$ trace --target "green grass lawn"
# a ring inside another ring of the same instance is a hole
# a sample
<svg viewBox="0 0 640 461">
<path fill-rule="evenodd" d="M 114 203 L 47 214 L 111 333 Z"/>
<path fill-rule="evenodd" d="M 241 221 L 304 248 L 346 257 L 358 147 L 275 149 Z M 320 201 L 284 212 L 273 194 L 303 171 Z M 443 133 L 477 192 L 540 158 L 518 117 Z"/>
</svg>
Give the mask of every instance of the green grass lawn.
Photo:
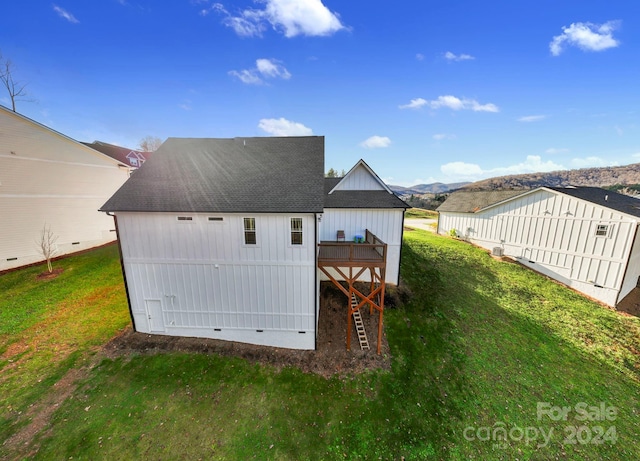
<svg viewBox="0 0 640 461">
<path fill-rule="evenodd" d="M 385 311 L 386 332 L 392 353 L 392 371 L 328 379 L 291 369 L 280 370 L 214 355 L 171 353 L 102 360 L 81 379 L 72 395 L 53 413 L 48 430 L 36 435 L 30 447 L 0 454 L 11 460 L 29 452 L 34 459 L 281 459 L 285 460 L 368 459 L 589 459 L 640 460 L 640 322 L 637 318 L 624 317 L 516 264 L 495 261 L 485 252 L 462 242 L 420 231 L 406 231 L 401 265 L 403 278 L 413 295 L 403 307 Z M 94 354 L 95 346 L 103 343 L 127 323 L 128 314 L 117 257 L 112 247 L 58 263 L 66 266 L 60 279 L 36 283 L 33 278 L 41 269 L 29 269 L 0 277 L 0 290 L 12 293 L 0 302 L 0 320 L 14 323 L 2 333 L 1 437 L 9 437 L 28 422 L 19 414 L 46 398 L 54 382 L 67 370 L 77 368 Z M 606 407 L 609 419 L 583 421 L 583 407 Z M 561 407 L 568 407 L 565 420 L 553 420 L 539 407 L 554 416 Z M 36 338 L 45 346 L 22 350 Z"/>
</svg>

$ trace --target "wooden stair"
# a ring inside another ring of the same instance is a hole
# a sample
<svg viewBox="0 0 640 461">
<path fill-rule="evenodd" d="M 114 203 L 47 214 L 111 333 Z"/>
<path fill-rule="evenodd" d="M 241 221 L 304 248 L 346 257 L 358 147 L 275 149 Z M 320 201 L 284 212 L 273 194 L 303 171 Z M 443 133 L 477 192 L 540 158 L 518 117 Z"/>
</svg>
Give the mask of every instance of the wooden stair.
<svg viewBox="0 0 640 461">
<path fill-rule="evenodd" d="M 366 333 L 361 315 L 359 310 L 353 312 L 352 316 L 354 321 L 358 338 L 360 344 L 361 350 L 368 350 L 370 349 Z M 355 294 L 352 293 L 351 302 L 351 309 L 354 309 L 358 304 Z"/>
</svg>

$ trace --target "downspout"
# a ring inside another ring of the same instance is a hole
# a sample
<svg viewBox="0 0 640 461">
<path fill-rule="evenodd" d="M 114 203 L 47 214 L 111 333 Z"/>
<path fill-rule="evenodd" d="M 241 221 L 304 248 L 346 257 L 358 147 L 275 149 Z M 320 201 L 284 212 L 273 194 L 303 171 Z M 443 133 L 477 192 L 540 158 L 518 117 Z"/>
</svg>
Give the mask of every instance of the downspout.
<svg viewBox="0 0 640 461">
<path fill-rule="evenodd" d="M 635 245 L 638 233 L 638 223 L 636 223 L 635 230 L 631 244 L 629 248 L 628 253 L 625 259 L 626 261 L 625 268 L 623 274 L 620 284 L 620 288 L 617 293 L 615 302 L 614 307 L 616 307 L 621 300 L 619 299 L 622 287 L 624 283 L 627 273 L 629 266 L 629 260 L 632 255 L 632 252 Z"/>
<path fill-rule="evenodd" d="M 129 292 L 126 274 L 124 263 L 120 237 L 119 234 L 119 230 L 117 220 L 117 216 L 110 212 L 106 212 L 107 216 L 112 216 L 114 219 L 116 234 L 117 241 L 120 258 L 120 262 L 123 278 L 127 300 L 131 321 L 132 321 L 133 331 L 137 331 L 133 314 L 132 309 Z"/>
<path fill-rule="evenodd" d="M 318 316 L 320 305 L 320 290 L 318 278 L 318 255 L 319 251 L 318 232 L 320 224 L 319 219 L 318 213 L 314 213 L 315 232 L 314 239 L 315 242 L 314 247 L 314 289 L 316 292 L 315 300 L 314 319 L 314 350 L 317 350 L 318 330 Z"/>
<path fill-rule="evenodd" d="M 399 286 L 400 282 L 400 274 L 401 270 L 402 254 L 403 241 L 404 233 L 404 222 L 405 218 L 406 208 L 402 210 L 402 219 L 401 232 L 400 249 L 399 256 L 398 271 L 398 275 L 397 279 L 396 286 Z"/>
</svg>

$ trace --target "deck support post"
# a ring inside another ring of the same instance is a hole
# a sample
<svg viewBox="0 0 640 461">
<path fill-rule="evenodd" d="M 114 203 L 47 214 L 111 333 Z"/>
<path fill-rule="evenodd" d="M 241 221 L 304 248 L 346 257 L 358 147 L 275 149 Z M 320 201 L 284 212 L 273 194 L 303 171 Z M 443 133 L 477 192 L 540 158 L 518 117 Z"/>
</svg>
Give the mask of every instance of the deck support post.
<svg viewBox="0 0 640 461">
<path fill-rule="evenodd" d="M 347 296 L 347 324 L 346 347 L 350 351 L 352 330 L 352 314 L 368 304 L 371 316 L 375 310 L 379 311 L 377 354 L 381 354 L 385 286 L 386 254 L 387 245 L 366 229 L 366 244 L 347 244 L 343 242 L 323 242 L 319 243 L 318 267 L 331 281 L 338 288 Z M 369 269 L 370 276 L 369 293 L 365 295 L 353 285 Z M 352 296 L 355 296 L 358 301 L 355 307 L 351 305 Z M 337 278 L 339 278 L 348 284 L 348 288 L 344 287 Z M 337 277 L 333 275 L 332 270 L 337 273 Z M 343 270 L 348 267 L 348 274 Z"/>
</svg>

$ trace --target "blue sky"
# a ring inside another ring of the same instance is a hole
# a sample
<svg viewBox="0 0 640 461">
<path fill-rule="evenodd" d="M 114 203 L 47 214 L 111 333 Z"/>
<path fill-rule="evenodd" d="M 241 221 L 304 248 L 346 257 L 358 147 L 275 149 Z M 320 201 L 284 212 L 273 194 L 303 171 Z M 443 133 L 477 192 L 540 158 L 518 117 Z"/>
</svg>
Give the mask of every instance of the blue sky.
<svg viewBox="0 0 640 461">
<path fill-rule="evenodd" d="M 592 1 L 386 1 L 286 0 L 232 1 L 190 0 L 70 0 L 40 1 L 20 0 L 3 5 L 0 52 L 13 63 L 15 79 L 28 83 L 30 102 L 18 100 L 17 111 L 80 141 L 99 140 L 134 148 L 142 137 L 220 137 L 312 134 L 326 136 L 325 168 L 348 169 L 362 157 L 387 183 L 407 186 L 420 183 L 470 181 L 498 175 L 640 162 L 640 3 L 628 0 Z M 10 105 L 5 93 L 0 92 L 0 104 Z"/>
</svg>

